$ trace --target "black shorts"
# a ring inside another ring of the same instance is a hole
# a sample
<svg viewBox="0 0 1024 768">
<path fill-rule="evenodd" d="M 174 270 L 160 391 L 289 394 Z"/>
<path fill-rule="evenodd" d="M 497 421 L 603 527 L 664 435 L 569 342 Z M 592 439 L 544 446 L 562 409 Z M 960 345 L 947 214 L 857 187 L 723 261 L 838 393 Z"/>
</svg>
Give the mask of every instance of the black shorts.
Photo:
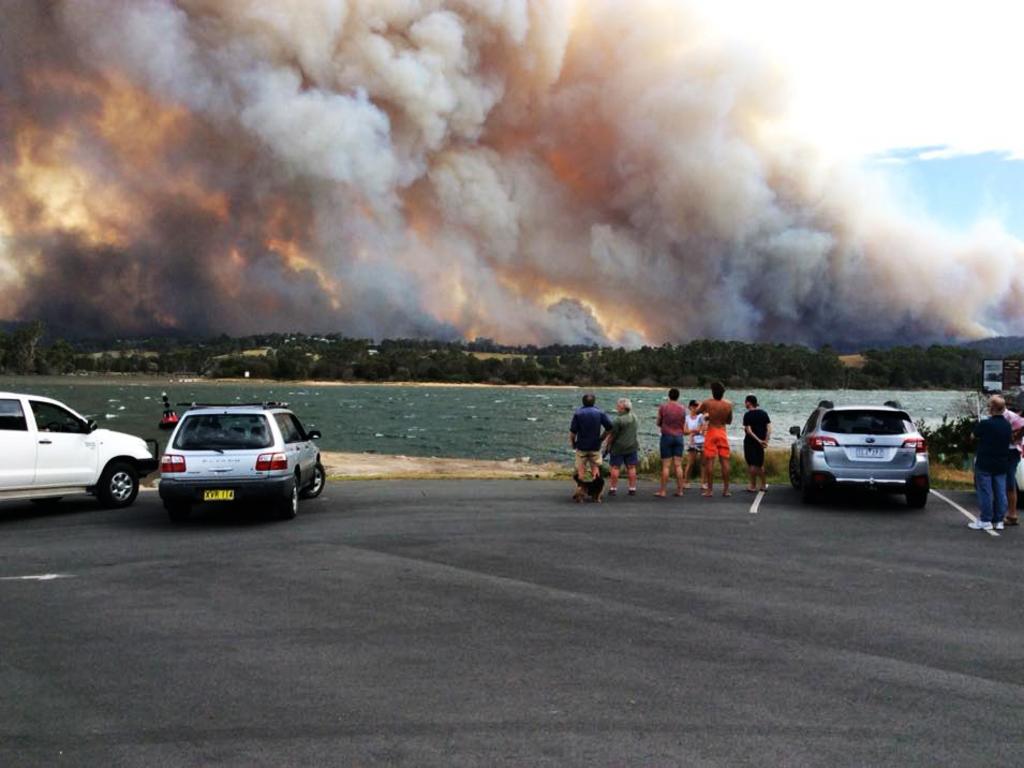
<svg viewBox="0 0 1024 768">
<path fill-rule="evenodd" d="M 763 467 L 765 462 L 765 448 L 759 443 L 745 438 L 743 446 L 745 460 L 748 466 L 759 467 Z"/>
</svg>

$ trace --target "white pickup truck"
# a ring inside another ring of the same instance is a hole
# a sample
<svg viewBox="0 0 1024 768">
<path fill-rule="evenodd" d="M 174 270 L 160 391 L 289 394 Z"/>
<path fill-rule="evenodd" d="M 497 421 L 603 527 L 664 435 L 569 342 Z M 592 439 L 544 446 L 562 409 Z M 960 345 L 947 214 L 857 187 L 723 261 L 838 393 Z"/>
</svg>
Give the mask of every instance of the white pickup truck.
<svg viewBox="0 0 1024 768">
<path fill-rule="evenodd" d="M 93 493 L 104 506 L 113 508 L 130 506 L 138 495 L 140 478 L 154 471 L 158 466 L 156 442 L 151 451 L 146 441 L 135 436 L 103 429 L 58 401 L 39 396 L 0 392 L 0 500 L 26 499 L 51 500 L 77 493 Z"/>
</svg>

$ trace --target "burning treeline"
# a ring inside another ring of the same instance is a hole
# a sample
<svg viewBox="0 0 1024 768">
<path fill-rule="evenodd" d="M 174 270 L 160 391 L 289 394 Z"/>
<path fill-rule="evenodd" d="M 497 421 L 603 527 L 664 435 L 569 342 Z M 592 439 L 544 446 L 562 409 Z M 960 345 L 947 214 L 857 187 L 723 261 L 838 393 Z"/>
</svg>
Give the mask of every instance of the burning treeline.
<svg viewBox="0 0 1024 768">
<path fill-rule="evenodd" d="M 305 0 L 41 0 L 7 6 L 0 43 L 0 317 L 44 319 L 53 326 L 83 333 L 137 333 L 173 329 L 238 333 L 277 329 L 332 330 L 367 336 L 491 337 L 510 342 L 611 342 L 629 345 L 701 337 L 849 342 L 967 337 L 1019 329 L 1024 309 L 1023 244 L 994 229 L 963 240 L 893 214 L 867 182 L 830 167 L 781 132 L 782 88 L 767 63 L 718 43 L 679 0 Z"/>
</svg>

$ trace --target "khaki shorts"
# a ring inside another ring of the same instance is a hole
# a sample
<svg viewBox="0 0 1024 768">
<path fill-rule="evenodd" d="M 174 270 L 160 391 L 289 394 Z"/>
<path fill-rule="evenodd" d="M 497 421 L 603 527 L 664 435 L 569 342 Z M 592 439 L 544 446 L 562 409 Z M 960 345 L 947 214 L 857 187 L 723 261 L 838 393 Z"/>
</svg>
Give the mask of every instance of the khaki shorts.
<svg viewBox="0 0 1024 768">
<path fill-rule="evenodd" d="M 600 451 L 584 451 L 576 450 L 575 466 L 576 472 L 578 477 L 586 481 L 590 480 L 594 474 L 594 470 L 599 468 L 602 464 L 602 456 Z"/>
</svg>

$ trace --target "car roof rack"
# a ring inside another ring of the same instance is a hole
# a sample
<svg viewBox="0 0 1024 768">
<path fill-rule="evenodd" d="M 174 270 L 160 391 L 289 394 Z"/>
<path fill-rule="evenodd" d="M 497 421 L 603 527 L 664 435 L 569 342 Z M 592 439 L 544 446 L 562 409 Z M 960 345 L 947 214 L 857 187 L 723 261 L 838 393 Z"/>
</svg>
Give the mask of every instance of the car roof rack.
<svg viewBox="0 0 1024 768">
<path fill-rule="evenodd" d="M 833 401 L 829 400 L 821 400 L 818 404 L 818 408 L 831 409 L 835 408 Z"/>
<path fill-rule="evenodd" d="M 180 402 L 176 405 L 191 409 L 212 408 L 264 408 L 268 409 L 277 408 L 285 408 L 289 406 L 286 402 L 267 401 L 262 402 L 244 403 L 235 402 L 233 403 L 213 403 L 191 402 Z"/>
</svg>

